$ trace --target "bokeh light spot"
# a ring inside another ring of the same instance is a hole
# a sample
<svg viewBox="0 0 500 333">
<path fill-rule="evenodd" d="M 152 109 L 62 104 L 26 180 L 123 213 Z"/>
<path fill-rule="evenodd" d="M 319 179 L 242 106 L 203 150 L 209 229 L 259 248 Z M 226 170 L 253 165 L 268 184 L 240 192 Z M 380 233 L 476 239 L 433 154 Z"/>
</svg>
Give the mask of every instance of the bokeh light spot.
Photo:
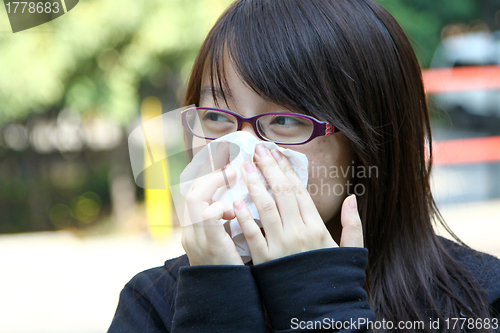
<svg viewBox="0 0 500 333">
<path fill-rule="evenodd" d="M 73 217 L 77 220 L 83 223 L 88 224 L 94 222 L 97 218 L 100 212 L 101 208 L 101 199 L 96 193 L 92 192 L 87 192 L 82 195 L 76 198 L 72 201 L 72 205 Z"/>
<path fill-rule="evenodd" d="M 69 207 L 63 204 L 59 203 L 50 208 L 49 217 L 52 223 L 56 228 L 61 229 L 67 227 L 71 224 L 72 219 L 71 218 L 71 211 Z"/>
</svg>

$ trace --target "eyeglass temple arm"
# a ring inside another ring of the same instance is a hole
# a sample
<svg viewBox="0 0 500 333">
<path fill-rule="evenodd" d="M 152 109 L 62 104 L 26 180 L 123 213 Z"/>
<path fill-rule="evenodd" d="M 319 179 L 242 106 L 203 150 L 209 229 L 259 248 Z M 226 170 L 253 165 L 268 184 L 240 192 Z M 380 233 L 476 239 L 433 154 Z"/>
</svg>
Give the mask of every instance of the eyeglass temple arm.
<svg viewBox="0 0 500 333">
<path fill-rule="evenodd" d="M 336 127 L 327 122 L 325 124 L 325 135 L 332 135 L 340 130 Z"/>
</svg>

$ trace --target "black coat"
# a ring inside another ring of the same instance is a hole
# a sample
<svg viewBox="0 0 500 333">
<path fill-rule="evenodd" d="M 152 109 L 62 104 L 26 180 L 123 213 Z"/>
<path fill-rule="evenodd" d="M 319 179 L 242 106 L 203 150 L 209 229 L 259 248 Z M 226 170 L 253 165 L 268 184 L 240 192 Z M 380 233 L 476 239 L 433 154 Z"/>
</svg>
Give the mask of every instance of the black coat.
<svg viewBox="0 0 500 333">
<path fill-rule="evenodd" d="M 253 266 L 190 266 L 186 255 L 166 261 L 164 266 L 147 270 L 136 275 L 122 290 L 118 306 L 108 333 L 209 332 L 253 333 L 266 332 L 265 311 L 268 315 L 275 332 L 328 331 L 332 328 L 343 328 L 342 332 L 367 332 L 367 323 L 382 325 L 375 321 L 375 315 L 370 308 L 364 286 L 368 252 L 365 248 L 331 248 L 297 254 Z M 490 255 L 467 249 L 447 240 L 442 239 L 449 253 L 474 275 L 487 294 L 493 317 L 492 327 L 500 326 L 500 260 Z"/>
</svg>

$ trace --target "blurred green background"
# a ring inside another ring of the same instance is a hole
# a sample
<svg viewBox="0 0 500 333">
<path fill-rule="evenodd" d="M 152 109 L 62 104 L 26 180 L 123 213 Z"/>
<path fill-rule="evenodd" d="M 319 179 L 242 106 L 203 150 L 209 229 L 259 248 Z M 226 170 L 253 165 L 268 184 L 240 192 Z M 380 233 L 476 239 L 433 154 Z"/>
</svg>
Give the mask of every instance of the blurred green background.
<svg viewBox="0 0 500 333">
<path fill-rule="evenodd" d="M 104 233 L 127 227 L 126 219 L 134 219 L 144 197 L 143 191 L 134 184 L 128 156 L 127 137 L 129 131 L 140 124 L 140 104 L 146 97 L 155 96 L 161 101 L 163 113 L 178 108 L 192 63 L 204 38 L 219 15 L 233 1 L 223 0 L 153 0 L 143 1 L 121 0 L 83 0 L 67 14 L 35 28 L 12 34 L 5 10 L 0 10 L 0 106 L 0 233 L 13 233 L 67 229 L 77 232 Z M 398 20 L 410 37 L 422 66 L 428 68 L 434 52 L 442 37 L 459 32 L 496 30 L 500 28 L 499 0 L 379 0 Z"/>
<path fill-rule="evenodd" d="M 1 9 L 0 42 L 0 155 L 0 233 L 12 233 L 47 230 L 70 229 L 76 232 L 95 230 L 99 233 L 113 231 L 126 218 L 124 211 L 133 216 L 144 196 L 143 191 L 134 184 L 128 155 L 127 136 L 130 130 L 140 124 L 140 104 L 146 97 L 155 96 L 161 101 L 163 113 L 177 108 L 191 66 L 202 41 L 217 18 L 230 2 L 221 0 L 202 1 L 168 0 L 157 1 L 101 0 L 97 1 L 82 1 L 66 15 L 34 28 L 13 34 L 5 11 Z"/>
</svg>

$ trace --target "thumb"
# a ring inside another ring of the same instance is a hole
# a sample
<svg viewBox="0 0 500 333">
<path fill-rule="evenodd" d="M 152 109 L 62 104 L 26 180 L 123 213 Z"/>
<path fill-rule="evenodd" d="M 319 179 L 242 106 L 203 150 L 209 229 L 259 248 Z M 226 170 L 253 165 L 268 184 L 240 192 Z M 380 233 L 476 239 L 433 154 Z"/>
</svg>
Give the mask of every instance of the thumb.
<svg viewBox="0 0 500 333">
<path fill-rule="evenodd" d="M 358 212 L 357 205 L 357 201 L 356 197 L 353 193 L 345 199 L 342 206 L 341 214 L 341 218 L 342 230 L 340 244 L 341 247 L 363 247 L 363 233 L 361 220 Z"/>
</svg>

